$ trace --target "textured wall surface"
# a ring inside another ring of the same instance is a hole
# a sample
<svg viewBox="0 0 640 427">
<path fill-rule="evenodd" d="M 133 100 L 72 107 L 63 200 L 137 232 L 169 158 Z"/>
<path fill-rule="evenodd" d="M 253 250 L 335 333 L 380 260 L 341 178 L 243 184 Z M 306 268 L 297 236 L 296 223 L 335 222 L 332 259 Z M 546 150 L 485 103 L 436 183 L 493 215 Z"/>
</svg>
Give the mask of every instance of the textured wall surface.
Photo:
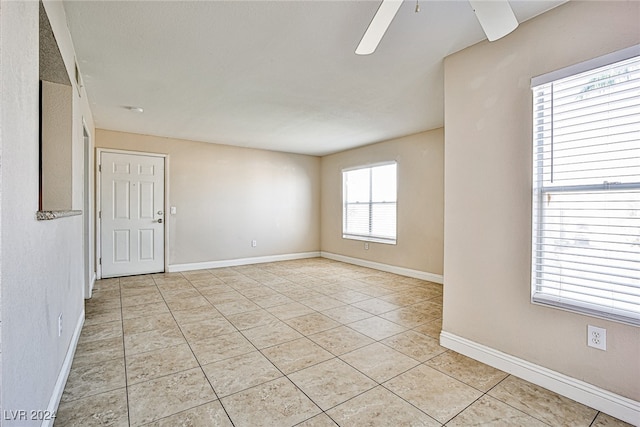
<svg viewBox="0 0 640 427">
<path fill-rule="evenodd" d="M 73 352 L 72 337 L 82 320 L 84 295 L 82 241 L 82 216 L 75 216 L 49 221 L 37 221 L 38 200 L 39 66 L 39 2 L 2 2 L 0 13 L 0 82 L 2 90 L 0 125 L 0 139 L 2 146 L 0 227 L 2 231 L 0 245 L 0 275 L 2 327 L 1 334 L 2 351 L 1 382 L 3 415 L 15 411 L 47 410 L 56 394 L 55 388 L 67 356 Z M 82 142 L 78 125 L 85 119 L 92 133 L 92 120 L 85 97 L 81 100 L 74 88 L 71 145 L 72 193 L 71 208 L 82 208 L 82 200 L 75 186 L 82 181 L 82 158 L 76 154 L 82 151 Z M 60 4 L 45 2 L 49 17 L 68 71 L 73 61 L 73 51 Z M 2 426 L 40 426 L 43 420 L 18 420 L 4 419 Z M 62 334 L 58 337 L 58 318 L 62 314 Z"/>
<path fill-rule="evenodd" d="M 96 147 L 168 154 L 168 202 L 178 210 L 176 215 L 166 214 L 169 240 L 169 265 L 197 263 L 319 251 L 320 169 L 320 157 L 276 152 L 101 130 L 96 133 Z M 257 247 L 250 246 L 252 239 L 257 241 Z"/>
<path fill-rule="evenodd" d="M 72 202 L 72 111 L 73 88 L 66 85 L 42 81 L 41 97 L 42 101 L 41 109 L 42 115 L 41 121 L 42 125 L 42 210 L 71 210 Z"/>
<path fill-rule="evenodd" d="M 443 191 L 444 161 L 443 128 L 425 132 L 323 157 L 322 162 L 321 245 L 322 251 L 438 275 L 443 273 L 443 232 L 444 196 Z M 395 160 L 398 166 L 397 231 L 397 245 L 372 243 L 366 251 L 362 241 L 342 238 L 342 169 L 382 162 Z"/>
<path fill-rule="evenodd" d="M 640 328 L 571 313 L 530 303 L 532 152 L 532 105 L 530 78 L 640 43 L 640 3 L 633 1 L 570 2 L 521 25 L 514 33 L 493 43 L 483 42 L 445 59 L 445 274 L 443 330 L 456 335 L 635 400 L 640 400 Z M 586 346 L 587 324 L 607 328 L 607 349 L 606 353 Z"/>
</svg>

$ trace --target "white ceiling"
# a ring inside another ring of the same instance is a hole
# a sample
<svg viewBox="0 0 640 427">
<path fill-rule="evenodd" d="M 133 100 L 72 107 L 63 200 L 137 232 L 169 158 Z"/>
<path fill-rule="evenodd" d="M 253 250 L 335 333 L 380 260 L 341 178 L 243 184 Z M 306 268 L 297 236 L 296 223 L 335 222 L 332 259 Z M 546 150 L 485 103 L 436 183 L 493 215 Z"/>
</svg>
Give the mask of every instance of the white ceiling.
<svg viewBox="0 0 640 427">
<path fill-rule="evenodd" d="M 421 13 L 414 13 L 415 1 L 405 0 L 376 52 L 369 56 L 357 56 L 353 52 L 379 5 L 380 1 L 315 1 L 65 1 L 64 5 L 81 72 L 98 128 L 304 154 L 322 155 L 443 126 L 443 57 L 486 39 L 468 2 L 464 0 L 420 0 Z M 564 2 L 540 0 L 510 0 L 516 17 L 522 22 Z M 143 106 L 144 113 L 130 112 L 125 106 Z"/>
</svg>

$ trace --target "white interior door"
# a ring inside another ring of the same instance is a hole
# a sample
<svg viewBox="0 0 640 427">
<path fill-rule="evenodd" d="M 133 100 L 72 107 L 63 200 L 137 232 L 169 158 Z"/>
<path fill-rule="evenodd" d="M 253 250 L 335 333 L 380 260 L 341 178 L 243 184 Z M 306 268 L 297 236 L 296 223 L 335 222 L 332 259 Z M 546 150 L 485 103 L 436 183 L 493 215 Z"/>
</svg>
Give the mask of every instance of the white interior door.
<svg viewBox="0 0 640 427">
<path fill-rule="evenodd" d="M 164 158 L 156 156 L 102 152 L 100 162 L 101 183 L 100 187 L 101 207 L 100 217 L 101 225 L 101 265 L 102 277 L 111 277 L 151 273 L 164 271 Z"/>
</svg>

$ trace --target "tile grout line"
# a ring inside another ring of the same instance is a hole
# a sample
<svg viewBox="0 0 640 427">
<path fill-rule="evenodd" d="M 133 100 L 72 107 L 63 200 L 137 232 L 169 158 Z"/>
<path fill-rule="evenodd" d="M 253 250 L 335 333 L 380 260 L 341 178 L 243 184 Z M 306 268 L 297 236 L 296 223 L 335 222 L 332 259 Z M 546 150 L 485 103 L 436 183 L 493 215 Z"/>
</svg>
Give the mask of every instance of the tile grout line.
<svg viewBox="0 0 640 427">
<path fill-rule="evenodd" d="M 357 322 L 344 323 L 328 316 L 323 313 L 337 307 L 330 308 L 323 311 L 314 308 L 305 304 L 304 299 L 293 299 L 294 302 L 304 305 L 310 309 L 311 313 L 301 315 L 286 320 L 274 315 L 266 308 L 259 305 L 253 310 L 241 311 L 237 313 L 225 314 L 219 310 L 211 300 L 203 295 L 200 289 L 195 287 L 192 281 L 181 275 L 198 294 L 207 301 L 208 304 L 220 314 L 221 318 L 228 322 L 233 326 L 234 332 L 240 333 L 251 345 L 254 350 L 267 360 L 283 376 L 279 378 L 286 378 L 295 388 L 321 410 L 320 414 L 315 415 L 301 422 L 305 422 L 321 414 L 324 414 L 338 425 L 338 422 L 329 416 L 327 412 L 356 398 L 378 387 L 382 388 L 394 396 L 413 407 L 420 412 L 432 418 L 430 415 L 407 400 L 389 389 L 384 385 L 387 383 L 411 370 L 421 366 L 426 366 L 437 371 L 442 374 L 467 386 L 480 392 L 480 396 L 466 406 L 450 417 L 443 425 L 448 424 L 467 410 L 481 399 L 486 398 L 490 398 L 515 410 L 520 413 L 537 420 L 547 425 L 548 424 L 534 416 L 500 399 L 489 394 L 493 390 L 501 384 L 511 376 L 508 374 L 495 384 L 485 391 L 481 390 L 461 379 L 457 378 L 450 373 L 440 370 L 438 367 L 427 364 L 432 360 L 450 351 L 450 350 L 434 355 L 423 361 L 416 359 L 409 354 L 392 347 L 391 343 L 382 342 L 410 331 L 423 335 L 431 340 L 436 339 L 428 334 L 417 330 L 419 328 L 427 324 L 430 324 L 442 318 L 433 318 L 414 326 L 410 327 L 405 326 L 393 320 L 387 319 L 381 316 L 393 311 L 410 308 L 424 302 L 435 301 L 442 296 L 433 296 L 423 300 L 421 299 L 411 304 L 397 306 L 398 308 L 376 314 L 366 312 L 372 316 L 368 318 L 376 318 L 385 320 L 400 326 L 405 330 L 380 339 L 374 339 L 371 343 L 365 344 L 340 355 L 337 355 L 328 350 L 311 338 L 314 335 L 333 330 L 342 327 L 346 327 L 350 330 L 362 335 L 362 333 L 348 325 Z M 288 326 L 300 334 L 300 338 L 291 339 L 274 345 L 276 346 L 288 343 L 297 339 L 305 338 L 333 356 L 329 359 L 314 363 L 287 374 L 267 357 L 264 351 L 275 346 L 264 347 L 260 349 L 250 340 L 245 335 L 243 331 L 230 320 L 228 316 L 245 313 L 262 310 L 272 315 L 280 322 Z M 345 364 L 355 371 L 367 378 L 373 381 L 374 386 L 353 396 L 346 400 L 324 410 L 308 395 L 293 382 L 290 375 L 332 360 L 338 360 Z M 336 289 L 340 286 L 344 290 L 326 293 L 320 292 L 321 296 L 336 299 L 332 295 L 348 290 L 356 292 L 361 292 L 361 288 L 348 286 L 343 284 L 351 280 L 373 287 L 372 293 L 378 294 L 388 288 L 383 280 L 371 280 L 368 282 L 358 280 L 366 277 L 354 272 L 348 275 L 341 276 L 335 271 L 330 271 L 328 276 L 324 277 L 318 274 L 314 274 L 311 268 L 301 268 L 292 270 L 299 274 L 297 275 L 293 273 L 288 274 L 289 265 L 285 267 L 272 269 L 266 268 L 253 270 L 238 268 L 230 269 L 243 278 L 256 282 L 260 287 L 256 286 L 256 293 L 258 288 L 265 290 L 267 288 L 272 291 L 281 296 L 288 297 L 282 291 L 283 287 L 279 287 L 275 285 L 282 283 L 277 279 L 269 277 L 269 280 L 275 280 L 274 287 L 260 281 L 259 276 L 259 272 L 277 275 L 281 280 L 285 280 L 292 290 L 303 292 L 306 290 L 313 292 L 315 287 L 322 285 L 322 282 L 331 285 L 336 284 L 332 289 Z M 397 352 L 416 361 L 417 365 L 407 369 L 382 382 L 378 382 L 347 362 L 342 358 L 344 355 L 373 344 L 381 344 L 389 349 Z M 286 322 L 299 317 L 316 314 L 326 316 L 339 324 L 324 330 L 312 333 L 305 333 Z M 182 336 L 189 348 L 207 382 L 213 391 L 216 398 L 220 403 L 229 421 L 235 425 L 228 412 L 226 407 L 222 404 L 222 399 L 213 386 L 210 379 L 206 374 L 204 370 L 204 366 L 196 356 L 190 343 L 187 339 L 182 327 L 177 321 L 174 315 L 174 311 L 170 308 L 164 293 L 160 290 L 161 288 L 152 276 L 155 286 L 168 309 Z M 118 278 L 118 287 L 120 291 L 120 326 L 122 330 L 122 339 L 124 363 L 125 381 L 125 390 L 127 402 L 127 413 L 129 425 L 131 425 L 131 417 L 129 397 L 129 390 L 130 386 L 127 374 L 127 351 L 125 345 L 124 320 L 124 313 L 125 309 L 124 304 L 125 297 L 123 293 L 123 286 L 122 281 Z M 250 298 L 253 286 L 248 286 L 241 280 L 236 283 L 232 281 L 228 282 L 224 282 L 223 277 L 219 277 L 209 271 L 211 275 L 232 289 L 243 297 L 255 304 L 254 299 L 261 298 L 257 296 Z M 379 299 L 383 301 L 384 296 L 394 294 L 392 293 L 381 294 L 377 296 L 368 295 L 369 298 L 351 303 L 338 300 L 343 304 L 338 307 L 342 307 L 360 308 L 353 305 L 358 302 Z M 415 288 L 420 288 L 421 286 L 410 284 L 403 284 L 403 292 Z M 247 390 L 278 379 L 274 379 L 233 393 L 228 396 L 246 391 Z M 589 425 L 592 426 L 600 416 L 601 412 L 596 411 Z M 190 408 L 158 419 L 163 419 L 189 410 L 194 408 Z M 237 356 L 230 356 L 211 363 L 227 360 Z M 295 282 L 286 278 L 299 277 Z M 167 374 L 157 378 L 161 378 L 173 374 Z M 195 407 L 206 405 L 208 403 L 204 403 Z M 305 275 L 301 280 L 299 276 Z M 399 290 L 396 294 L 402 294 Z M 363 335 L 371 339 L 367 334 Z M 428 310 L 430 306 L 425 306 Z M 279 306 L 277 305 L 268 308 Z"/>
<path fill-rule="evenodd" d="M 174 316 L 157 284 L 155 278 L 151 275 L 149 275 L 154 284 L 154 286 L 160 295 L 164 304 L 166 305 L 172 318 L 176 321 Z M 130 384 L 133 386 L 141 384 L 162 378 L 168 377 L 168 376 L 187 371 L 193 368 L 189 368 L 157 377 L 152 378 L 145 381 L 142 381 L 135 384 Z M 184 344 L 176 344 L 178 345 L 164 347 L 160 349 L 155 349 L 144 351 L 138 353 L 132 354 L 132 356 L 137 355 L 148 353 L 159 350 L 179 346 Z M 129 408 L 129 397 L 128 399 L 129 392 L 129 384 L 128 379 L 126 376 L 127 390 L 127 404 Z M 125 349 L 125 377 L 127 372 L 126 351 L 126 346 Z M 123 341 L 124 339 L 124 313 L 122 313 L 123 333 Z M 150 315 L 148 316 L 142 316 L 131 319 L 136 319 L 148 317 L 152 317 L 155 315 Z M 181 330 L 180 331 L 187 344 L 189 344 Z M 173 415 L 175 415 L 171 414 L 166 417 L 162 417 L 158 419 L 158 420 L 166 418 Z M 129 411 L 129 424 L 131 427 L 130 411 Z M 146 305 L 145 303 L 138 305 Z M 157 421 L 157 420 L 153 420 L 149 422 Z M 138 333 L 144 333 L 143 331 Z M 130 335 L 136 335 L 135 333 Z M 124 306 L 121 307 L 124 309 Z M 176 325 L 179 327 L 176 322 Z M 190 351 L 192 351 L 190 347 Z"/>
<path fill-rule="evenodd" d="M 228 319 L 225 314 L 218 310 L 222 317 L 236 328 L 236 331 L 240 333 L 254 348 L 260 354 L 282 375 L 281 377 L 258 384 L 250 388 L 256 387 L 262 385 L 275 381 L 281 378 L 285 378 L 298 390 L 302 393 L 312 402 L 320 409 L 321 413 L 325 412 L 302 390 L 289 378 L 288 374 L 286 374 L 277 366 L 264 354 L 262 350 L 269 348 L 274 347 L 278 345 L 293 341 L 293 340 L 284 342 L 279 344 L 261 349 L 255 346 L 255 344 L 244 335 L 241 330 Z M 227 410 L 227 409 L 222 401 L 222 398 L 218 396 L 218 394 L 215 390 L 208 377 L 204 371 L 201 363 L 196 356 L 196 361 L 197 361 L 205 377 L 216 395 L 217 399 L 220 403 L 232 424 L 234 423 Z M 206 297 L 196 288 L 197 292 L 203 297 L 211 304 L 213 308 L 216 308 L 214 303 L 213 303 Z M 226 396 L 224 396 L 225 398 L 237 394 L 242 393 L 248 389 L 244 389 L 230 394 Z M 220 361 L 212 362 L 210 363 L 215 363 L 241 356 L 242 355 L 237 355 L 239 356 L 234 356 L 219 360 Z M 286 324 L 283 320 L 278 318 L 279 321 Z M 234 288 L 234 290 L 241 294 L 241 292 Z M 242 276 L 252 279 L 245 275 Z M 269 285 L 260 284 L 263 286 L 267 286 Z M 189 281 L 192 286 L 194 284 Z M 303 337 L 307 337 L 304 334 Z M 247 352 L 243 354 L 248 354 Z M 245 298 L 247 297 L 243 295 Z M 278 291 L 273 290 L 276 292 Z M 246 298 L 249 299 L 251 298 Z M 236 313 L 239 314 L 241 313 Z M 186 341 L 186 336 L 185 339 Z M 295 338 L 298 339 L 300 338 Z M 188 344 L 188 339 L 187 342 Z"/>
<path fill-rule="evenodd" d="M 482 397 L 486 396 L 487 397 L 493 399 L 506 405 L 513 409 L 542 423 L 542 424 L 551 425 L 543 420 L 538 418 L 536 415 L 530 414 L 516 407 L 511 404 L 489 394 L 489 392 L 498 387 L 501 383 L 505 382 L 508 378 L 514 375 L 508 374 L 501 380 L 484 393 Z M 594 420 L 595 422 L 595 417 Z"/>
<path fill-rule="evenodd" d="M 339 360 L 344 363 L 348 366 L 361 374 L 372 381 L 375 385 L 372 387 L 359 393 L 344 401 L 339 403 L 328 409 L 322 411 L 337 424 L 337 422 L 330 417 L 326 412 L 336 407 L 346 403 L 351 400 L 368 392 L 378 387 L 382 387 L 384 388 L 399 398 L 412 406 L 422 413 L 426 415 L 435 420 L 434 418 L 402 397 L 396 394 L 384 386 L 384 382 L 385 383 L 413 369 L 423 363 L 417 360 L 412 358 L 414 360 L 419 363 L 417 365 L 407 369 L 382 382 L 380 382 L 366 374 L 356 367 L 352 365 L 341 357 L 345 354 L 348 354 L 359 349 L 373 344 L 378 343 L 392 350 L 397 351 L 391 347 L 381 341 L 385 339 L 402 334 L 411 329 L 408 329 L 399 333 L 377 340 L 374 339 L 373 343 L 366 344 L 361 347 L 356 348 L 342 355 L 335 355 L 334 353 L 334 358 Z M 375 314 L 367 311 L 367 313 L 372 314 L 371 318 L 376 317 L 381 319 L 388 320 L 383 318 L 378 315 L 393 311 L 397 309 L 393 309 L 386 312 Z M 363 333 L 354 329 L 348 326 L 348 324 L 341 324 L 346 327 L 357 333 L 361 334 Z M 359 308 L 350 303 L 344 304 L 350 307 Z M 373 299 L 377 299 L 377 297 L 373 297 L 362 301 L 367 301 Z M 310 366 L 314 366 L 327 361 L 324 361 Z M 364 334 L 362 334 L 368 338 L 373 338 Z M 309 367 L 306 367 L 296 372 L 301 371 Z M 321 313 L 321 312 L 316 310 L 316 313 Z M 405 355 L 410 358 L 412 356 Z M 310 339 L 307 335 L 306 338 Z M 404 355 L 401 351 L 400 353 Z M 401 325 L 399 326 L 406 327 Z M 403 307 L 399 307 L 399 309 Z M 335 327 L 337 328 L 341 326 Z"/>
<path fill-rule="evenodd" d="M 370 389 L 366 390 L 368 391 L 378 386 L 382 386 L 382 383 L 380 383 L 372 378 L 369 377 L 365 374 L 361 372 L 356 368 L 351 365 L 339 357 L 339 356 L 331 354 L 334 356 L 334 359 L 338 359 L 349 366 L 362 374 L 366 377 L 371 379 L 376 385 Z M 274 365 L 274 366 L 283 376 L 287 378 L 291 384 L 313 402 L 313 399 L 312 399 L 298 387 L 292 381 L 289 377 L 289 375 L 284 373 L 281 369 Z M 264 349 L 260 349 L 255 346 L 255 344 L 249 340 L 248 340 L 260 354 L 268 360 L 270 359 L 264 354 L 262 350 L 273 347 L 293 341 L 294 340 L 288 341 L 274 345 L 275 346 L 265 347 Z M 371 317 L 376 317 L 381 319 L 388 320 L 383 318 L 379 316 L 379 314 L 383 314 L 394 310 L 403 308 L 404 307 L 399 307 L 388 311 L 376 314 L 369 312 L 367 312 L 373 316 Z M 248 338 L 241 332 L 243 331 L 240 330 L 228 319 L 224 313 L 220 312 L 220 313 L 225 320 L 230 322 L 236 329 L 239 332 L 246 338 L 244 339 Z M 199 289 L 195 288 L 195 285 L 194 287 L 199 294 L 203 297 L 215 308 L 216 308 L 214 303 L 213 303 L 206 297 L 201 293 Z M 374 340 L 374 343 L 381 343 L 379 344 L 385 345 L 385 346 L 394 350 L 396 349 L 394 349 L 384 343 L 380 342 L 383 340 Z M 313 311 L 312 315 L 313 314 L 317 313 L 322 314 L 322 312 L 311 307 L 307 306 L 308 307 Z M 246 297 L 241 291 L 234 287 L 230 285 L 228 286 L 230 286 L 236 291 L 241 294 L 246 298 Z M 405 331 L 386 337 L 382 339 L 385 339 L 407 332 Z M 401 373 L 400 373 L 388 380 L 390 380 L 394 378 L 399 375 L 403 374 L 403 373 L 408 371 L 409 370 L 414 368 L 412 367 Z M 183 336 L 189 345 L 190 349 L 191 347 L 189 343 L 189 342 L 186 338 L 186 337 L 182 331 L 182 329 L 178 323 L 179 328 L 180 328 L 182 333 L 183 333 Z M 306 338 L 313 342 L 308 336 L 303 334 L 299 331 L 296 332 L 301 333 L 302 337 Z M 218 398 L 218 400 L 222 403 L 220 398 L 218 396 L 214 389 L 212 384 L 210 384 L 214 391 L 214 392 Z M 292 326 L 288 325 L 284 319 L 279 318 L 278 320 L 286 324 L 291 327 Z M 349 303 L 345 303 L 344 306 L 348 306 L 358 308 Z M 202 371 L 202 366 L 199 360 L 196 358 L 197 361 Z M 172 314 L 172 318 L 173 317 L 175 321 L 175 317 L 173 315 L 173 312 L 170 307 L 169 309 Z M 379 299 L 376 297 L 372 297 L 367 299 L 368 300 L 375 299 Z M 349 328 L 355 332 L 360 333 L 360 332 L 353 329 L 353 328 Z M 322 410 L 322 408 L 320 408 L 321 412 L 326 414 L 326 411 Z M 314 366 L 320 363 L 323 363 L 324 361 L 323 362 L 319 362 L 315 364 L 314 364 L 310 366 Z M 193 286 L 193 284 L 189 279 L 185 279 L 190 282 L 189 283 Z M 204 371 L 203 372 L 203 373 L 207 379 L 208 380 L 209 380 Z M 164 299 L 164 295 L 162 295 L 163 299 L 166 304 L 166 299 Z M 343 324 L 343 326 L 347 326 L 348 328 L 348 324 Z M 373 344 L 372 342 L 371 344 L 367 344 L 362 347 Z M 415 361 L 419 364 L 422 363 L 419 361 Z M 261 283 L 262 286 L 268 286 Z M 404 328 L 406 327 L 402 325 L 401 325 L 400 326 Z M 225 410 L 226 413 L 226 408 L 224 408 L 224 405 L 222 405 Z M 303 305 L 307 305 L 303 302 L 302 303 Z M 404 399 L 398 396 L 400 398 L 404 401 Z M 249 277 L 245 275 L 245 277 L 249 278 L 250 279 Z M 345 401 L 346 402 L 341 402 L 340 404 L 347 402 Z M 407 330 L 411 330 L 409 327 Z M 358 349 L 355 349 L 351 351 L 354 351 Z M 420 412 L 425 412 L 421 410 L 420 410 Z M 304 369 L 308 368 L 309 367 L 305 367 Z M 346 401 L 351 400 L 350 398 Z M 335 326 L 337 327 L 335 328 L 339 327 L 341 326 Z M 303 317 L 301 316 L 296 316 L 299 317 Z M 271 364 L 273 365 L 272 361 Z M 242 391 L 237 392 L 238 393 Z M 359 395 L 363 393 L 358 394 Z M 417 302 L 418 303 L 421 301 Z M 355 322 L 350 322 L 353 323 Z M 225 360 L 227 359 L 222 359 Z M 328 359 L 331 360 L 333 359 Z M 298 371 L 293 371 L 296 372 Z M 261 383 L 264 384 L 266 383 Z M 411 402 L 406 402 L 409 403 Z"/>
<path fill-rule="evenodd" d="M 256 351 L 270 363 L 276 370 L 282 374 L 282 377 L 267 381 L 259 384 L 249 388 L 260 386 L 277 380 L 281 378 L 285 378 L 298 390 L 302 393 L 312 402 L 319 408 L 322 414 L 323 411 L 309 396 L 294 383 L 291 379 L 262 352 L 263 349 L 259 349 L 252 341 L 248 339 L 240 329 L 235 325 L 222 313 L 221 314 L 226 320 L 233 325 L 240 334 L 254 347 Z M 226 407 L 222 401 L 222 397 L 219 400 L 229 419 L 234 426 L 233 420 L 228 412 Z M 243 392 L 249 389 L 244 389 L 230 394 L 224 397 L 226 398 Z M 279 321 L 286 324 L 283 320 L 278 318 Z M 215 305 L 208 300 L 215 309 Z M 219 361 L 226 360 L 233 358 L 233 357 L 221 360 Z M 205 377 L 209 378 L 205 374 Z M 267 286 L 266 284 L 262 286 Z M 264 348 L 269 348 L 268 346 Z M 216 363 L 215 361 L 211 363 Z M 211 384 L 211 385 L 213 389 L 213 385 Z M 244 275 L 242 276 L 249 277 Z M 285 342 L 291 342 L 287 341 Z M 215 393 L 215 387 L 214 390 Z"/>
<path fill-rule="evenodd" d="M 202 365 L 196 356 L 190 343 L 183 331 L 165 297 L 161 290 L 157 288 L 172 317 L 184 339 L 186 344 L 189 348 L 189 350 L 194 358 L 204 378 L 211 388 L 216 399 L 212 401 L 203 403 L 194 407 L 188 408 L 182 411 L 159 418 L 151 422 L 153 422 L 168 418 L 183 412 L 218 401 L 232 424 L 235 425 L 221 401 L 221 399 L 203 369 Z M 206 299 L 194 285 L 193 287 L 193 283 L 181 273 L 180 274 L 202 297 Z M 149 381 L 156 379 L 165 377 L 189 370 L 194 368 L 191 368 L 168 374 L 161 377 L 157 377 L 150 380 Z M 158 287 L 157 283 L 154 277 L 154 283 L 156 283 L 156 287 Z"/>
<path fill-rule="evenodd" d="M 292 385 L 319 409 L 321 413 L 311 416 L 311 417 L 296 424 L 297 425 L 309 420 L 322 414 L 328 415 L 325 410 L 323 410 L 317 402 L 316 402 L 296 384 L 293 381 L 289 376 L 289 374 L 286 374 L 266 356 L 263 352 L 265 349 L 274 347 L 278 345 L 285 344 L 295 340 L 288 341 L 268 347 L 262 348 L 264 349 L 259 349 L 245 336 L 246 339 L 252 343 L 258 352 L 276 368 L 283 376 L 283 378 L 286 378 L 289 382 Z M 287 324 L 285 320 L 281 319 L 274 315 L 279 321 L 285 324 L 295 330 L 302 335 L 302 337 L 307 339 L 316 345 L 319 345 L 307 337 L 309 336 L 303 334 L 292 326 Z M 261 386 L 269 382 L 275 381 L 278 379 L 274 379 L 260 384 L 253 387 Z M 272 288 L 267 285 L 262 285 L 268 287 L 276 292 L 281 295 L 285 295 Z M 247 390 L 247 389 L 230 394 L 229 396 L 236 394 L 241 393 Z M 313 309 L 314 308 L 308 307 L 316 313 L 320 313 L 318 311 Z M 324 362 L 319 362 L 310 366 L 314 366 L 327 361 L 322 361 Z M 334 358 L 338 358 L 336 356 L 329 352 Z M 293 372 L 297 372 L 300 370 L 295 371 Z M 301 315 L 297 317 L 302 317 Z M 239 332 L 242 333 L 242 331 Z M 291 319 L 286 319 L 289 320 Z M 300 338 L 295 338 L 298 339 Z M 331 360 L 333 359 L 328 359 Z"/>
<path fill-rule="evenodd" d="M 248 341 L 254 348 L 257 352 L 261 354 L 276 369 L 287 379 L 289 378 L 263 354 L 261 350 L 256 347 L 254 343 L 245 336 L 241 330 L 226 317 L 226 315 L 218 310 L 225 320 L 229 322 L 236 330 L 236 331 L 242 335 L 244 339 Z M 221 398 L 218 398 L 220 403 L 232 424 L 235 426 L 235 424 Z M 215 363 L 241 356 L 239 355 L 219 360 L 211 363 Z M 223 397 L 225 398 L 242 392 L 246 390 L 241 390 L 230 394 Z M 203 296 L 215 309 L 215 305 L 207 298 Z M 272 381 L 275 381 L 276 379 L 256 385 L 262 385 Z M 205 372 L 205 376 L 210 383 L 210 381 L 208 377 Z M 233 288 L 233 289 L 237 291 L 236 289 L 226 283 L 224 283 Z M 210 384 L 213 389 L 215 390 L 212 383 Z M 248 276 L 242 275 L 246 278 Z M 199 361 L 197 362 L 202 366 Z M 221 279 L 223 282 L 225 280 Z M 243 354 L 249 354 L 245 353 Z"/>
<path fill-rule="evenodd" d="M 122 331 L 123 358 L 124 367 L 125 385 L 125 394 L 127 410 L 127 421 L 129 426 L 131 426 L 131 413 L 129 399 L 129 384 L 127 372 L 127 368 L 126 345 L 125 341 L 124 320 L 124 311 L 122 289 L 121 282 L 120 278 L 117 278 L 118 282 L 118 286 L 120 297 L 120 319 Z"/>
<path fill-rule="evenodd" d="M 173 311 L 167 304 L 170 312 L 187 343 L 191 352 L 199 367 L 202 374 L 207 382 L 211 388 L 215 396 L 218 403 L 219 403 L 231 424 L 235 427 L 235 424 L 232 419 L 227 409 L 223 403 L 221 398 L 204 370 L 203 366 L 199 359 L 196 356 L 191 346 L 191 344 L 184 334 L 180 325 L 175 318 Z M 199 289 L 195 287 L 191 281 L 185 277 L 185 280 L 204 298 L 215 308 L 211 302 L 205 297 L 202 294 Z M 198 406 L 203 406 L 212 402 L 208 402 Z M 167 417 L 173 416 L 172 414 Z M 164 294 L 163 297 L 164 300 Z"/>
</svg>

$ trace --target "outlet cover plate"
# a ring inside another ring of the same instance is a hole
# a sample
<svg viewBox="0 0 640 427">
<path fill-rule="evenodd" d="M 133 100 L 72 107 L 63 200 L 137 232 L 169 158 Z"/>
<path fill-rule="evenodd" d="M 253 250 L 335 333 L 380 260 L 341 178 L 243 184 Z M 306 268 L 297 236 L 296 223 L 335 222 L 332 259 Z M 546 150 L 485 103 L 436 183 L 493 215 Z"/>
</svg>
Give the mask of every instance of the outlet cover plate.
<svg viewBox="0 0 640 427">
<path fill-rule="evenodd" d="M 588 330 L 587 345 L 590 347 L 596 348 L 601 350 L 606 351 L 606 329 L 590 325 L 588 325 Z"/>
</svg>

